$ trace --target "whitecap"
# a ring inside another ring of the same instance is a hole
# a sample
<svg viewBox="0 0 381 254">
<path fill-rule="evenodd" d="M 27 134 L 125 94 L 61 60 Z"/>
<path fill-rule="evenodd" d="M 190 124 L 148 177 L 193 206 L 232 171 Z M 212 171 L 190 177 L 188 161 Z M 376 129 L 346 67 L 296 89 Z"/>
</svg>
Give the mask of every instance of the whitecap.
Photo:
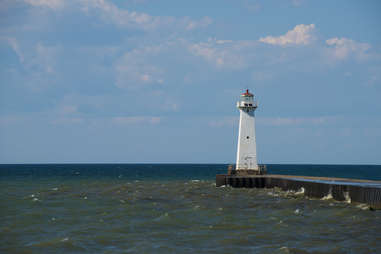
<svg viewBox="0 0 381 254">
<path fill-rule="evenodd" d="M 330 187 L 328 194 L 322 198 L 320 199 L 323 200 L 329 200 L 333 199 L 332 193 L 332 189 Z"/>
<path fill-rule="evenodd" d="M 279 194 L 274 192 L 268 192 L 267 194 L 271 196 L 278 197 L 279 197 Z"/>
<path fill-rule="evenodd" d="M 302 187 L 297 191 L 296 190 L 295 195 L 301 195 L 305 193 L 305 189 Z"/>
<path fill-rule="evenodd" d="M 360 204 L 356 205 L 356 207 L 362 210 L 369 210 L 370 208 L 371 207 L 367 204 Z"/>
<path fill-rule="evenodd" d="M 325 196 L 320 199 L 322 200 L 329 200 L 333 199 L 333 197 L 331 193 L 330 193 Z"/>
<path fill-rule="evenodd" d="M 154 219 L 154 221 L 160 221 L 170 216 L 168 215 L 170 214 L 166 213 Z"/>
<path fill-rule="evenodd" d="M 347 203 L 351 203 L 351 199 L 349 193 L 350 192 L 344 192 L 343 195 L 344 193 L 345 202 Z"/>
<path fill-rule="evenodd" d="M 285 246 L 284 246 L 280 248 L 279 249 L 279 250 L 284 251 L 286 253 L 290 253 L 289 248 Z"/>
</svg>

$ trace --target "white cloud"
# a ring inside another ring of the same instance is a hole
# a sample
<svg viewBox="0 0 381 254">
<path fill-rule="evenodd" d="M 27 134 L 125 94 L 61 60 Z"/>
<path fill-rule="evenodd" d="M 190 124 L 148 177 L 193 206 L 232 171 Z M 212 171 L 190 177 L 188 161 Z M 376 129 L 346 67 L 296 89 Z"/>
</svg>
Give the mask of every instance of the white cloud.
<svg viewBox="0 0 381 254">
<path fill-rule="evenodd" d="M 56 70 L 56 66 L 62 49 L 61 46 L 47 46 L 41 43 L 37 43 L 33 45 L 33 43 L 20 43 L 14 38 L 6 37 L 0 39 L 5 40 L 10 46 L 17 55 L 22 66 L 16 68 L 13 72 L 18 78 L 22 78 L 24 81 L 19 84 L 33 90 L 40 90 L 52 84 L 57 80 L 57 76 L 52 74 L 57 74 Z"/>
<path fill-rule="evenodd" d="M 135 116 L 133 117 L 114 117 L 112 118 L 112 122 L 115 124 L 129 125 L 134 124 L 159 124 L 161 120 L 161 118 L 159 117 L 155 117 L 139 116 Z"/>
<path fill-rule="evenodd" d="M 211 24 L 212 24 L 212 19 L 209 17 L 204 17 L 203 19 L 196 21 L 198 20 L 192 21 L 194 20 L 185 20 L 186 24 L 187 22 L 186 29 L 187 30 L 193 30 L 193 29 L 205 27 Z"/>
<path fill-rule="evenodd" d="M 243 52 L 248 48 L 253 47 L 253 42 L 247 41 L 239 41 L 235 42 L 228 40 L 218 40 L 210 38 L 207 42 L 203 42 L 191 44 L 188 47 L 188 49 L 193 55 L 202 57 L 208 62 L 212 64 L 217 68 L 230 69 L 241 69 L 247 66 L 247 52 Z"/>
<path fill-rule="evenodd" d="M 191 30 L 201 28 L 208 26 L 212 23 L 212 19 L 208 16 L 198 20 L 195 20 L 188 17 L 179 18 L 168 16 L 153 16 L 143 12 L 132 11 L 125 9 L 119 7 L 111 1 L 105 0 L 21 0 L 28 4 L 35 7 L 45 7 L 54 10 L 59 10 L 65 8 L 79 9 L 89 15 L 100 16 L 104 22 L 113 24 L 122 27 L 136 28 L 146 30 L 153 30 L 159 28 L 166 28 L 186 30 Z"/>
<path fill-rule="evenodd" d="M 23 0 L 28 4 L 29 4 L 33 6 L 40 7 L 47 7 L 53 9 L 58 9 L 64 6 L 64 0 Z"/>
<path fill-rule="evenodd" d="M 36 46 L 36 53 L 35 57 L 32 61 L 34 65 L 38 65 L 43 69 L 41 70 L 47 73 L 51 73 L 55 72 L 54 67 L 55 64 L 57 59 L 57 55 L 59 50 L 59 46 L 46 46 L 39 42 Z"/>
<path fill-rule="evenodd" d="M 24 61 L 24 56 L 19 46 L 19 45 L 18 41 L 14 38 L 8 37 L 0 37 L 0 40 L 5 40 L 13 50 L 16 54 L 18 57 L 20 62 L 23 63 Z"/>
<path fill-rule="evenodd" d="M 77 113 L 78 113 L 78 109 L 77 106 L 73 105 L 63 105 L 59 110 L 60 113 L 64 115 L 72 114 Z"/>
<path fill-rule="evenodd" d="M 137 28 L 145 30 L 151 30 L 156 29 L 162 27 L 169 27 L 173 28 L 177 26 L 179 28 L 188 30 L 192 30 L 198 28 L 206 27 L 212 23 L 212 19 L 209 17 L 205 17 L 199 20 L 193 20 L 187 17 L 183 18 L 168 17 L 162 16 L 153 16 L 146 13 L 126 10 L 121 8 L 109 1 L 105 0 L 79 0 L 81 5 L 81 9 L 88 14 L 93 13 L 100 15 L 103 20 L 110 23 L 123 27 L 130 27 Z"/>
<path fill-rule="evenodd" d="M 257 12 L 261 10 L 262 7 L 259 0 L 254 0 L 256 1 L 250 0 L 245 0 L 244 2 L 244 6 L 246 10 L 253 12 Z"/>
<path fill-rule="evenodd" d="M 371 67 L 369 71 L 367 84 L 371 86 L 373 86 L 377 85 L 381 86 L 381 66 L 374 66 L 376 67 Z"/>
<path fill-rule="evenodd" d="M 178 103 L 173 101 L 169 99 L 168 99 L 161 105 L 163 106 L 159 107 L 166 111 L 178 112 L 180 107 Z"/>
<path fill-rule="evenodd" d="M 141 85 L 148 84 L 162 84 L 164 80 L 163 76 L 165 71 L 161 68 L 153 64 L 151 60 L 156 56 L 163 50 L 163 46 L 154 46 L 152 47 L 145 47 L 140 49 L 136 49 L 126 53 L 120 58 L 115 67 L 117 75 L 116 85 L 121 88 L 135 88 Z"/>
<path fill-rule="evenodd" d="M 314 34 L 313 34 L 315 27 L 314 23 L 309 25 L 299 24 L 301 25 L 296 25 L 293 30 L 288 31 L 286 34 L 278 37 L 269 36 L 262 38 L 259 39 L 260 42 L 266 43 L 274 45 L 279 45 L 283 46 L 290 45 L 307 45 L 311 43 L 314 39 Z"/>
<path fill-rule="evenodd" d="M 99 11 L 99 13 L 104 20 L 122 26 L 138 26 L 145 29 L 154 28 L 161 22 L 167 22 L 170 20 L 162 20 L 165 18 L 151 16 L 145 13 L 131 12 L 127 10 L 121 9 L 112 3 L 105 0 L 79 0 L 82 4 L 82 10 L 88 13 L 91 11 Z"/>
<path fill-rule="evenodd" d="M 337 37 L 326 40 L 326 45 L 330 46 L 329 51 L 330 56 L 337 60 L 343 60 L 347 58 L 352 55 L 353 55 L 359 59 L 365 59 L 368 57 L 367 52 L 370 48 L 370 45 L 366 43 L 360 43 L 350 39 L 346 38 L 338 38 Z"/>
<path fill-rule="evenodd" d="M 338 118 L 334 117 L 327 116 L 325 117 L 305 117 L 295 118 L 289 117 L 261 118 L 258 119 L 258 124 L 268 125 L 273 126 L 297 125 L 321 125 L 330 122 L 334 121 Z"/>
<path fill-rule="evenodd" d="M 299 7 L 303 4 L 304 0 L 291 0 L 291 4 L 296 7 Z"/>
</svg>

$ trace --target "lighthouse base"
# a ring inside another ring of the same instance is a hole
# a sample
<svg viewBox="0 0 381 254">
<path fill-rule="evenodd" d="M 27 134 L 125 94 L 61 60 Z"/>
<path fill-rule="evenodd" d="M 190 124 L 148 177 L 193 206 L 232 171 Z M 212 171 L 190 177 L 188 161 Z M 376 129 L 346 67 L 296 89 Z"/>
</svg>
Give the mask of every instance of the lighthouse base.
<svg viewBox="0 0 381 254">
<path fill-rule="evenodd" d="M 265 165 L 258 165 L 258 169 L 233 169 L 233 165 L 229 165 L 228 170 L 228 175 L 237 175 L 241 176 L 250 175 L 264 175 L 267 173 L 267 169 Z"/>
<path fill-rule="evenodd" d="M 240 170 L 241 169 L 237 170 L 233 170 L 228 173 L 231 175 L 238 175 L 242 176 L 247 175 L 262 175 L 266 174 L 262 171 L 258 170 L 242 170 L 244 169 Z"/>
</svg>

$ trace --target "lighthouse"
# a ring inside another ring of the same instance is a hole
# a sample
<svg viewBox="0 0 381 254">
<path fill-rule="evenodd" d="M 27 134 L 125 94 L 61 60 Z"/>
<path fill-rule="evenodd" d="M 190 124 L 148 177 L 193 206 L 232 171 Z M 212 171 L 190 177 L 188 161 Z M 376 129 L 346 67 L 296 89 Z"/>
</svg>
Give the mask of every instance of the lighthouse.
<svg viewBox="0 0 381 254">
<path fill-rule="evenodd" d="M 237 103 L 237 107 L 240 111 L 239 132 L 238 138 L 237 157 L 236 164 L 235 173 L 240 174 L 264 174 L 262 167 L 259 167 L 257 161 L 256 145 L 255 126 L 255 111 L 257 107 L 257 103 L 254 99 L 254 95 L 247 89 L 245 93 L 241 94 L 240 99 Z"/>
</svg>

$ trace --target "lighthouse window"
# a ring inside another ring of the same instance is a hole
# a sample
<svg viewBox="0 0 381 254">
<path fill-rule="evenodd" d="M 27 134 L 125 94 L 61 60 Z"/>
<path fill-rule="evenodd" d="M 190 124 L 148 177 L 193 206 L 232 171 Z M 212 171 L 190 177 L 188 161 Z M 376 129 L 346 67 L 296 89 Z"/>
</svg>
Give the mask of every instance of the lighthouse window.
<svg viewBox="0 0 381 254">
<path fill-rule="evenodd" d="M 249 139 L 249 136 L 248 136 L 245 138 Z"/>
</svg>

